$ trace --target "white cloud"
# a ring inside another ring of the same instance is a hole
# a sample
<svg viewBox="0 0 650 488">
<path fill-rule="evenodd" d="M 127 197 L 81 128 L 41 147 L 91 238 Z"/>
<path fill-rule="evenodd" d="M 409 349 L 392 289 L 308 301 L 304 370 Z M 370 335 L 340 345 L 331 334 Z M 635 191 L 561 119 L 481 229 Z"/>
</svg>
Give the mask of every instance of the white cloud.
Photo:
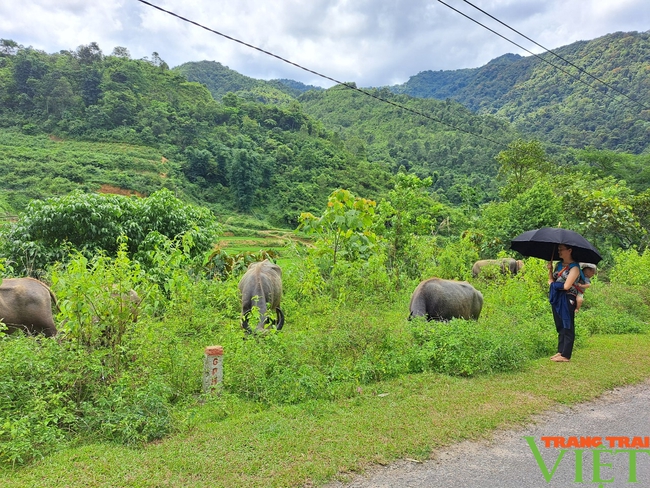
<svg viewBox="0 0 650 488">
<path fill-rule="evenodd" d="M 361 86 L 379 86 L 402 82 L 421 71 L 477 67 L 500 55 L 510 52 L 528 54 L 436 1 L 430 0 L 278 0 L 271 2 L 256 0 L 150 0 L 156 4 L 203 25 L 341 81 L 355 81 Z M 52 53 L 96 41 L 106 54 L 116 46 L 127 47 L 134 58 L 149 56 L 155 51 L 172 67 L 188 61 L 215 60 L 243 74 L 258 78 L 289 78 L 328 87 L 332 83 L 281 61 L 163 13 L 134 0 L 119 0 L 108 2 L 88 2 L 84 0 L 32 0 L 18 8 L 7 2 L 0 3 L 0 37 Z M 535 0 L 474 0 L 474 4 L 550 49 L 618 31 L 645 31 L 650 24 L 650 11 L 645 0 L 550 0 L 543 2 Z M 541 50 L 460 0 L 443 1 L 535 52 Z"/>
</svg>

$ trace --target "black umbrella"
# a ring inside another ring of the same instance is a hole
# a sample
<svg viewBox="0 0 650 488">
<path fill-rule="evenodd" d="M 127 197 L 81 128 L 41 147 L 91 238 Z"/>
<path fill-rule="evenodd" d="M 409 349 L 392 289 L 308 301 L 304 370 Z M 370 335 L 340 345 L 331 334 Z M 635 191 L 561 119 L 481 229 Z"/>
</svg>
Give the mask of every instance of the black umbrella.
<svg viewBox="0 0 650 488">
<path fill-rule="evenodd" d="M 511 242 L 511 249 L 520 253 L 525 256 L 535 257 L 549 261 L 558 258 L 557 245 L 562 244 L 573 249 L 572 258 L 576 261 L 597 264 L 602 258 L 597 249 L 588 241 L 578 233 L 569 229 L 545 227 L 544 228 L 527 231 L 514 238 Z"/>
</svg>

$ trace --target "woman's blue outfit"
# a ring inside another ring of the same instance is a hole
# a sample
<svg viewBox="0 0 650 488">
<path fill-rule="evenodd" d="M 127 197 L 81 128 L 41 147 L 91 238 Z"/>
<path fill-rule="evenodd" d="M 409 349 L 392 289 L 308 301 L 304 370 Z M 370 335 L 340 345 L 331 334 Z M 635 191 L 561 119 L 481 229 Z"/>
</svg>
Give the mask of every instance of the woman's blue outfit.
<svg viewBox="0 0 650 488">
<path fill-rule="evenodd" d="M 562 264 L 558 263 L 556 270 L 553 274 L 555 281 L 550 285 L 549 296 L 549 300 L 552 306 L 552 310 L 558 336 L 558 352 L 565 358 L 570 359 L 572 354 L 575 338 L 575 314 L 577 289 L 573 286 L 567 291 L 564 290 L 564 284 L 571 268 L 580 264 L 572 263 L 568 266 L 562 268 Z"/>
</svg>

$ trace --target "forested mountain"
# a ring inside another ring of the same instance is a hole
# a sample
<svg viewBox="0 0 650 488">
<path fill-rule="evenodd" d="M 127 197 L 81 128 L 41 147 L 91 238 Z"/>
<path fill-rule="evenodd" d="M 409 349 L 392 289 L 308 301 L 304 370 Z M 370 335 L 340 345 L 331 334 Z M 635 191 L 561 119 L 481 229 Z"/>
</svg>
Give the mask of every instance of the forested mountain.
<svg viewBox="0 0 650 488">
<path fill-rule="evenodd" d="M 217 62 L 211 61 L 202 61 L 198 62 L 187 62 L 173 69 L 180 73 L 190 81 L 204 84 L 216 100 L 221 100 L 224 95 L 230 92 L 237 93 L 239 97 L 253 101 L 276 104 L 287 103 L 307 90 L 322 90 L 322 88 L 304 84 L 296 81 L 284 79 L 265 81 L 247 77 Z"/>
<path fill-rule="evenodd" d="M 272 222 L 295 225 L 299 213 L 319 208 L 334 189 L 343 186 L 362 195 L 379 195 L 389 186 L 390 174 L 380 164 L 374 165 L 348 151 L 338 136 L 324 129 L 321 123 L 304 113 L 299 104 L 275 89 L 286 101 L 282 106 L 246 100 L 230 93 L 218 103 L 204 86 L 187 80 L 156 57 L 152 60 L 133 60 L 125 48 L 118 48 L 110 55 L 104 55 L 98 45 L 80 46 L 77 50 L 48 54 L 4 40 L 0 56 L 0 122 L 2 155 L 0 188 L 7 206 L 19 211 L 29 199 L 64 194 L 76 188 L 94 192 L 112 187 L 115 191 L 149 193 L 163 186 L 172 189 L 185 199 L 208 206 L 217 212 L 252 212 Z"/>
<path fill-rule="evenodd" d="M 535 56 L 504 55 L 479 68 L 450 71 L 425 71 L 413 76 L 405 84 L 390 87 L 391 91 L 418 97 L 456 100 L 477 113 L 488 113 L 503 117 L 512 122 L 522 132 L 556 144 L 579 148 L 590 147 L 640 153 L 650 147 L 650 79 L 648 68 L 650 61 L 650 31 L 641 33 L 614 33 L 589 41 L 582 41 L 552 50 L 563 58 L 591 75 L 585 74 L 549 53 L 539 55 L 546 61 L 562 68 L 563 72 Z M 616 91 L 597 81 L 595 77 L 636 100 L 641 104 L 634 103 Z"/>
<path fill-rule="evenodd" d="M 393 103 L 388 104 L 341 85 L 322 92 L 311 91 L 302 95 L 299 99 L 305 111 L 342 136 L 348 149 L 371 161 L 385 163 L 394 173 L 401 169 L 424 177 L 433 176 L 434 189 L 438 190 L 443 200 L 448 199 L 452 204 L 477 203 L 496 197 L 496 181 L 497 165 L 494 158 L 517 135 L 508 123 L 489 115 L 477 116 L 458 103 L 450 101 L 424 100 L 402 95 L 391 94 L 387 89 L 368 91 L 373 95 Z M 398 107 L 405 107 L 413 112 Z"/>
<path fill-rule="evenodd" d="M 187 63 L 172 70 L 154 53 L 151 59 L 132 60 L 126 48 L 118 47 L 108 56 L 95 43 L 51 55 L 4 39 L 0 46 L 0 209 L 20 211 L 30 199 L 66 194 L 75 189 L 147 194 L 166 186 L 184 199 L 207 206 L 218 213 L 244 212 L 281 225 L 296 225 L 299 213 L 320 209 L 334 189 L 343 187 L 362 197 L 380 199 L 392 186 L 392 176 L 402 170 L 423 178 L 431 176 L 437 197 L 441 202 L 475 208 L 498 197 L 498 163 L 494 158 L 519 136 L 515 128 L 535 130 L 567 147 L 566 138 L 577 137 L 578 125 L 593 128 L 581 141 L 599 148 L 607 145 L 589 138 L 602 133 L 611 144 L 621 133 L 621 120 L 595 106 L 598 94 L 578 92 L 583 88 L 564 83 L 530 58 L 505 55 L 478 71 L 446 72 L 429 91 L 419 90 L 418 95 L 446 94 L 444 101 L 393 93 L 387 88 L 366 90 L 371 96 L 342 85 L 318 90 L 287 80 L 262 81 L 246 77 L 216 62 Z M 635 190 L 642 191 L 648 184 L 642 158 L 611 152 L 588 151 L 578 154 L 548 143 L 546 147 L 556 166 L 583 164 L 599 174 L 627 180 Z M 603 46 L 602 67 L 619 66 L 618 50 L 645 56 L 646 49 L 639 41 L 647 34 L 611 35 L 617 47 Z M 647 121 L 635 119 L 620 105 L 620 113 L 630 128 L 614 147 L 619 150 L 632 145 L 639 151 L 647 142 Z M 637 64 L 619 69 L 611 83 L 623 84 L 623 74 L 633 83 L 643 87 L 649 82 L 638 74 L 648 69 Z M 565 56 L 596 56 L 592 43 L 577 43 L 562 49 Z M 479 114 L 451 99 L 465 95 Z M 470 87 L 480 87 L 484 96 L 470 97 Z M 514 127 L 500 114 L 511 109 Z M 564 125 L 575 119 L 572 132 Z M 540 93 L 550 99 L 543 107 Z M 610 108 L 624 102 L 610 102 Z M 599 124 L 604 112 L 608 118 Z"/>
<path fill-rule="evenodd" d="M 402 168 L 423 176 L 433 176 L 441 198 L 454 203 L 483 201 L 495 196 L 494 181 L 485 177 L 496 174 L 495 156 L 515 135 L 507 124 L 490 116 L 477 116 L 457 103 L 417 99 L 383 90 L 381 96 L 430 115 L 438 123 L 345 88 L 305 91 L 299 101 L 267 83 L 245 77 L 215 62 L 192 63 L 173 71 L 156 55 L 150 60 L 131 60 L 127 48 L 117 48 L 108 56 L 95 43 L 52 55 L 5 41 L 0 59 L 0 128 L 4 128 L 1 182 L 8 204 L 19 211 L 30 198 L 64 194 L 78 187 L 90 191 L 109 188 L 147 194 L 163 186 L 218 211 L 252 212 L 275 223 L 294 225 L 300 212 L 317 209 L 334 189 L 342 186 L 360 195 L 377 199 L 390 187 L 390 176 Z M 181 73 L 189 71 L 209 83 L 216 100 L 204 85 L 188 81 Z M 284 81 L 273 82 L 287 91 L 302 92 L 305 87 Z M 93 151 L 79 141 L 105 144 Z M 110 155 L 110 144 L 115 144 L 116 156 Z"/>
</svg>

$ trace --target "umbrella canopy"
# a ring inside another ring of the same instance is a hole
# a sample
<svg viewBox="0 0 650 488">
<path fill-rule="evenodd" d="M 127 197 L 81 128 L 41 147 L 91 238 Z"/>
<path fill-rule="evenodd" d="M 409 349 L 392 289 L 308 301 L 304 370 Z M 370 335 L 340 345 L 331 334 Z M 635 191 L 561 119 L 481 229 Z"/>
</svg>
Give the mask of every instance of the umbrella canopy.
<svg viewBox="0 0 650 488">
<path fill-rule="evenodd" d="M 516 237 L 511 242 L 511 249 L 520 253 L 525 256 L 535 257 L 549 261 L 558 258 L 557 245 L 563 244 L 573 249 L 572 256 L 575 261 L 597 264 L 602 258 L 597 249 L 588 241 L 578 233 L 569 229 L 545 227 L 524 232 Z"/>
</svg>

